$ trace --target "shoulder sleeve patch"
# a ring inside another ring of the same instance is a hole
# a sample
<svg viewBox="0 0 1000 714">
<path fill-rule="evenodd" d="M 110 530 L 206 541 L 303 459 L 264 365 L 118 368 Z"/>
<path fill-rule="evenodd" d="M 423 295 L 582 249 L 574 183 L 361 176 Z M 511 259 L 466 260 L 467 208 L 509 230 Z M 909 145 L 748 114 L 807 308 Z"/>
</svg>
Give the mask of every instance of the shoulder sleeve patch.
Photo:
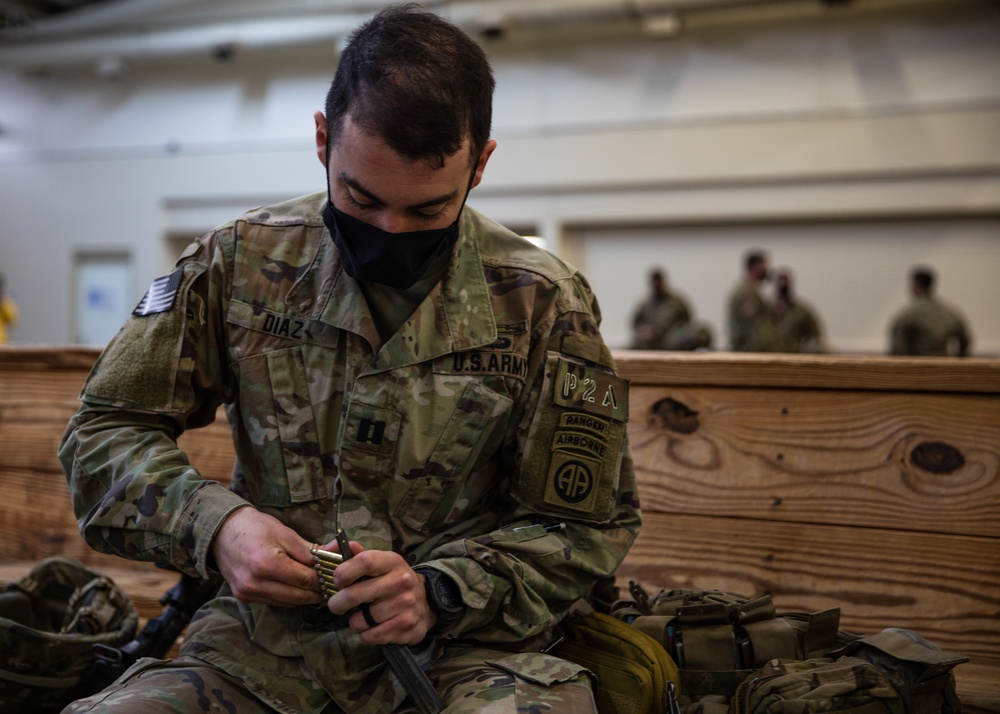
<svg viewBox="0 0 1000 714">
<path fill-rule="evenodd" d="M 553 401 L 558 405 L 578 409 L 614 420 L 621 421 L 628 421 L 628 381 L 604 369 L 560 359 L 555 373 Z"/>
<path fill-rule="evenodd" d="M 614 513 L 628 411 L 628 382 L 607 370 L 571 361 L 560 355 L 550 355 L 546 365 L 543 400 L 533 420 L 527 440 L 523 467 L 518 475 L 513 495 L 526 506 L 546 515 L 570 517 L 589 522 L 608 522 Z"/>
<path fill-rule="evenodd" d="M 178 386 L 189 382 L 187 371 L 180 368 L 185 340 L 194 341 L 201 330 L 201 309 L 192 309 L 201 303 L 201 297 L 191 294 L 191 285 L 206 267 L 189 262 L 170 274 L 161 288 L 151 288 L 135 310 L 146 304 L 151 306 L 145 313 L 134 312 L 100 355 L 85 384 L 82 395 L 85 400 L 117 406 L 163 412 L 172 411 L 181 397 L 177 392 Z M 189 307 L 196 317 L 188 320 Z"/>
<path fill-rule="evenodd" d="M 166 312 L 172 309 L 180 286 L 184 268 L 179 267 L 170 274 L 154 280 L 139 303 L 133 311 L 131 315 L 141 317 L 159 313 Z"/>
</svg>

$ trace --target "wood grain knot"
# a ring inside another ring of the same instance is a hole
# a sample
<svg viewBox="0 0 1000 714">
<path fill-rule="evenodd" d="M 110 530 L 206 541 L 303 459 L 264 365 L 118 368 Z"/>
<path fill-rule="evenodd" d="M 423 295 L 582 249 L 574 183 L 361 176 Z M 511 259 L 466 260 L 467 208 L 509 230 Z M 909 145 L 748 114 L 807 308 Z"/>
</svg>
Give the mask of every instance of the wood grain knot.
<svg viewBox="0 0 1000 714">
<path fill-rule="evenodd" d="M 651 413 L 658 419 L 661 426 L 669 430 L 684 434 L 694 433 L 699 427 L 698 413 L 682 403 L 672 398 L 668 397 L 656 402 L 651 409 Z"/>
<path fill-rule="evenodd" d="M 951 473 L 965 465 L 965 459 L 962 453 L 957 449 L 948 444 L 941 442 L 922 442 L 913 448 L 910 454 L 910 459 L 915 466 L 929 472 L 939 474 L 946 474 Z"/>
</svg>

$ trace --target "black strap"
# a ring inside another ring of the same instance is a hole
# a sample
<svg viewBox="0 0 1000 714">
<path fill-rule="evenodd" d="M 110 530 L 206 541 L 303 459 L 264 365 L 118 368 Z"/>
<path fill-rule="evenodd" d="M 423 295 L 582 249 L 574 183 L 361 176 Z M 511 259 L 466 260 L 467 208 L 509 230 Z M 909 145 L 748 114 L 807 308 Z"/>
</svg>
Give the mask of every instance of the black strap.
<svg viewBox="0 0 1000 714">
<path fill-rule="evenodd" d="M 412 653 L 405 645 L 397 644 L 385 644 L 380 646 L 385 658 L 403 687 L 414 702 L 422 714 L 439 714 L 445 707 L 444 703 L 426 675 L 414 658 Z"/>
<path fill-rule="evenodd" d="M 443 711 L 445 704 L 423 670 L 422 670 L 411 652 L 405 645 L 394 643 L 379 645 L 386 660 L 407 693 L 414 701 L 421 714 L 438 714 Z M 342 529 L 338 529 L 337 540 L 340 552 L 345 560 L 353 556 L 346 535 Z"/>
</svg>

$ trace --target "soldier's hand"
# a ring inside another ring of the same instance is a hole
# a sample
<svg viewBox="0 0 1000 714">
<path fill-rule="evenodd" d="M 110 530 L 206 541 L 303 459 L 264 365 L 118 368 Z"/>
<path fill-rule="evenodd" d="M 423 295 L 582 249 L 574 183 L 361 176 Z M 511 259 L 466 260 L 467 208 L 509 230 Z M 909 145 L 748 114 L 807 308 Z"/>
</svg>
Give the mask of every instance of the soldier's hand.
<svg viewBox="0 0 1000 714">
<path fill-rule="evenodd" d="M 309 543 L 275 518 L 250 507 L 242 507 L 230 514 L 217 532 L 211 547 L 220 571 L 238 600 L 286 607 L 322 602 L 318 587 L 318 577 L 313 569 Z"/>
<path fill-rule="evenodd" d="M 328 607 L 333 614 L 341 615 L 359 606 L 367 611 L 370 623 L 361 609 L 350 616 L 349 624 L 360 636 L 362 642 L 370 645 L 392 643 L 415 645 L 422 641 L 436 622 L 437 616 L 431 609 L 426 598 L 423 575 L 414 571 L 401 555 L 392 551 L 366 550 L 353 540 L 350 544 L 354 555 L 337 566 L 334 575 L 334 585 L 339 591 L 328 600 Z M 334 541 L 324 548 L 336 551 L 337 547 Z"/>
</svg>

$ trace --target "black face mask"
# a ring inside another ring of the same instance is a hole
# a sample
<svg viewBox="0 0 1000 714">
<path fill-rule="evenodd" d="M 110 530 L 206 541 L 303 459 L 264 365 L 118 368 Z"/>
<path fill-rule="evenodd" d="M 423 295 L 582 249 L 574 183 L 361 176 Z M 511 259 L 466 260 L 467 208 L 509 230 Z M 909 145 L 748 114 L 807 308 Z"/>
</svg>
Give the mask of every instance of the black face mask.
<svg viewBox="0 0 1000 714">
<path fill-rule="evenodd" d="M 391 233 L 342 212 L 329 199 L 323 214 L 324 221 L 340 254 L 346 272 L 357 280 L 379 283 L 400 290 L 407 289 L 426 275 L 429 268 L 453 247 L 459 236 L 459 219 L 444 228 L 396 233 Z"/>
</svg>

